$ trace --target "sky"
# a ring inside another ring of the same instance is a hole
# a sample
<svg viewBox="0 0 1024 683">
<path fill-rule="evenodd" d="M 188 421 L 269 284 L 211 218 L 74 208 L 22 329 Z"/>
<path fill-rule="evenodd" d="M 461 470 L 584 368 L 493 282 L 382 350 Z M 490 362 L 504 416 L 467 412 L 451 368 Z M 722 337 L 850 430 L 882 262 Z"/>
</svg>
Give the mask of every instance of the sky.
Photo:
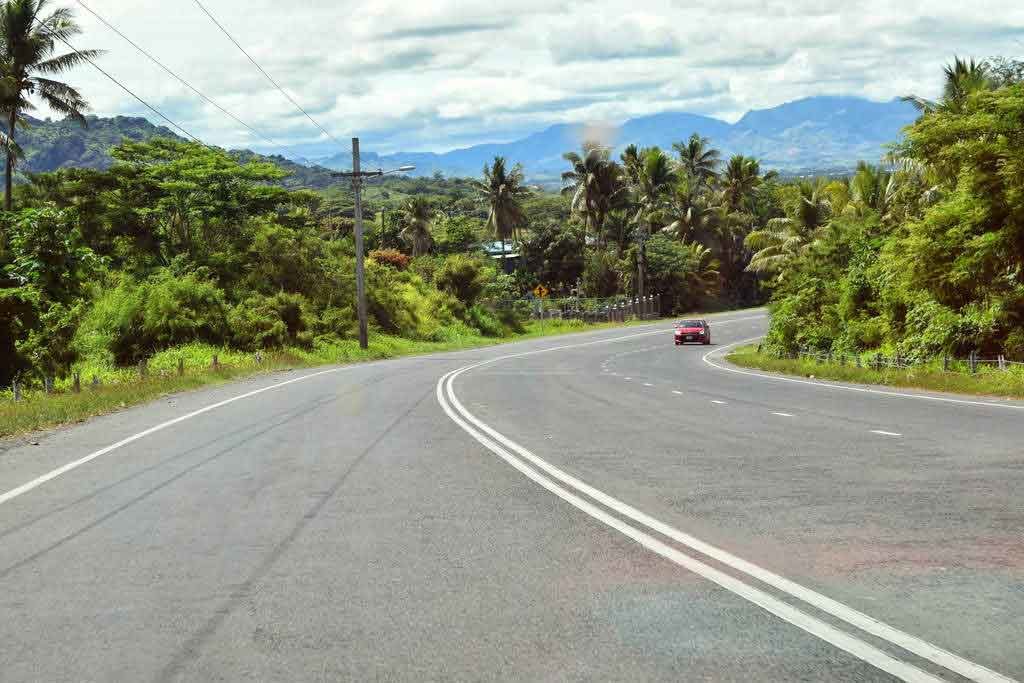
<svg viewBox="0 0 1024 683">
<path fill-rule="evenodd" d="M 746 112 L 813 95 L 854 95 L 882 101 L 910 93 L 933 96 L 941 85 L 941 68 L 955 56 L 1024 56 L 1024 2 L 1003 0 L 945 1 L 719 0 L 713 3 L 670 0 L 607 1 L 507 0 L 376 0 L 356 3 L 345 0 L 200 0 L 254 58 L 338 142 L 359 134 L 363 148 L 379 152 L 434 151 L 515 139 L 560 122 L 619 123 L 631 117 L 665 111 L 687 111 L 734 121 Z M 99 65 L 202 141 L 221 146 L 315 158 L 339 152 L 337 143 L 322 133 L 267 80 L 191 0 L 53 0 L 52 4 L 72 6 L 83 29 L 74 45 L 105 50 Z M 83 92 L 96 115 L 154 115 L 94 69 L 85 65 L 65 77 Z M 219 104 L 281 146 L 273 147 L 192 93 L 87 12 L 86 5 Z"/>
</svg>

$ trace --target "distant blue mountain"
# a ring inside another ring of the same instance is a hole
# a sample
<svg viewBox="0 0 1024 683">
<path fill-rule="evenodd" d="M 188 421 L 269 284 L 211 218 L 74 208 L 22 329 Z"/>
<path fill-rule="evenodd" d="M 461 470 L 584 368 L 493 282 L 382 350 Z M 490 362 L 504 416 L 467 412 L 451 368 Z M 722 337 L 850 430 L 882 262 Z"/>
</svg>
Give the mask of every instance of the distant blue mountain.
<svg viewBox="0 0 1024 683">
<path fill-rule="evenodd" d="M 627 145 L 670 147 L 673 142 L 686 139 L 695 132 L 710 139 L 723 155 L 744 154 L 760 158 L 764 167 L 792 173 L 842 170 L 854 167 L 859 160 L 877 161 L 885 154 L 885 146 L 900 139 L 902 129 L 916 119 L 917 111 L 910 104 L 897 100 L 877 102 L 855 97 L 820 96 L 802 99 L 768 109 L 750 111 L 734 124 L 709 117 L 681 112 L 667 112 L 632 119 L 607 131 L 608 143 L 614 146 L 617 154 Z M 528 177 L 535 182 L 549 182 L 557 179 L 566 166 L 562 153 L 579 148 L 589 130 L 585 125 L 560 124 L 512 142 L 476 145 L 443 153 L 400 153 L 385 155 L 370 154 L 364 163 L 387 165 L 416 164 L 416 175 L 430 175 L 437 171 L 449 176 L 479 175 L 482 167 L 497 155 L 522 164 Z M 341 154 L 317 162 L 332 168 L 348 168 L 352 162 L 349 155 Z"/>
</svg>

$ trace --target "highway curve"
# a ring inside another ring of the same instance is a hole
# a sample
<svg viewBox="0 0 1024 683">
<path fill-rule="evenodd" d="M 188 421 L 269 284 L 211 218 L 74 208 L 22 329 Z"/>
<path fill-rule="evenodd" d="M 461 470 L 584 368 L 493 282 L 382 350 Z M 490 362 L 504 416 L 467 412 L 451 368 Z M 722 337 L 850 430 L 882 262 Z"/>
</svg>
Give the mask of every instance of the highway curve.
<svg viewBox="0 0 1024 683">
<path fill-rule="evenodd" d="M 348 680 L 1008 680 L 1024 678 L 1024 404 L 794 381 L 738 371 L 721 360 L 728 345 L 762 334 L 768 321 L 763 310 L 711 316 L 715 345 L 675 347 L 666 323 L 525 342 L 481 350 L 266 376 L 163 400 L 0 449 L 0 681 Z"/>
</svg>

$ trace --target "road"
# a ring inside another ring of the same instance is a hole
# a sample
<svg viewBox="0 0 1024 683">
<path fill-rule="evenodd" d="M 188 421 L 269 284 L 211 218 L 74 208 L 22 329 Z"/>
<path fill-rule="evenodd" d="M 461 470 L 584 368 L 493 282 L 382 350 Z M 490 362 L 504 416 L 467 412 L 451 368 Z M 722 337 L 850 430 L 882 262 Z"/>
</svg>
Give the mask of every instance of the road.
<svg viewBox="0 0 1024 683">
<path fill-rule="evenodd" d="M 713 316 L 715 345 L 675 347 L 665 323 L 512 344 L 489 349 L 273 375 L 176 396 L 4 447 L 0 457 L 0 681 L 352 680 L 1008 680 L 1024 678 L 1024 404 L 850 388 L 743 374 L 721 360 L 729 345 L 762 334 L 768 322 L 763 310 Z"/>
</svg>

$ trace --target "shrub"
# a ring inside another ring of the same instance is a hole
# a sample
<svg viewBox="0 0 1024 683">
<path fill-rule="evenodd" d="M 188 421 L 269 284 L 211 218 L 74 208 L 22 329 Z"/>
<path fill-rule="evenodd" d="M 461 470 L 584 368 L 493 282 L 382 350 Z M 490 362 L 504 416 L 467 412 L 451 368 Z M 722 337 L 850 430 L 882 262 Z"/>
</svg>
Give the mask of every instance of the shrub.
<svg viewBox="0 0 1024 683">
<path fill-rule="evenodd" d="M 379 249 L 370 252 L 369 257 L 381 265 L 390 266 L 398 270 L 407 270 L 413 258 L 395 249 Z"/>
<path fill-rule="evenodd" d="M 272 296 L 254 296 L 234 307 L 227 316 L 233 345 L 241 349 L 250 350 L 276 348 L 293 345 L 307 347 L 312 344 L 307 301 L 301 295 L 280 292 Z"/>
<path fill-rule="evenodd" d="M 472 306 L 481 294 L 487 282 L 488 274 L 480 260 L 464 255 L 458 254 L 447 257 L 437 272 L 435 278 L 435 284 L 440 289 L 449 292 L 467 306 Z"/>
<path fill-rule="evenodd" d="M 82 351 L 95 350 L 100 345 L 110 352 L 117 364 L 130 364 L 147 357 L 158 350 L 193 341 L 221 344 L 226 340 L 228 332 L 226 306 L 223 293 L 216 285 L 191 274 L 176 277 L 166 271 L 162 271 L 140 285 L 128 278 L 123 278 L 112 288 L 104 291 L 89 310 L 75 335 L 75 346 Z"/>
<path fill-rule="evenodd" d="M 505 335 L 506 331 L 504 324 L 493 312 L 488 309 L 478 305 L 467 309 L 466 314 L 466 320 L 470 325 L 478 330 L 482 335 L 490 337 L 500 337 Z"/>
</svg>

